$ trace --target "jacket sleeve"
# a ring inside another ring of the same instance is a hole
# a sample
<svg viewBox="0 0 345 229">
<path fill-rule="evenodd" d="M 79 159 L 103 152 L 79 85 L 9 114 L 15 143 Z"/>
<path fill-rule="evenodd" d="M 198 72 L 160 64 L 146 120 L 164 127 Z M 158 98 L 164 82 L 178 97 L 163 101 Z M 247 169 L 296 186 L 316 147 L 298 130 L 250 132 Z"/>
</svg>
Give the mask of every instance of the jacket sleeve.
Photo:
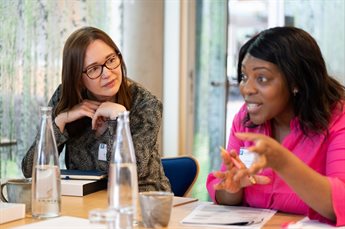
<svg viewBox="0 0 345 229">
<path fill-rule="evenodd" d="M 147 95 L 147 97 L 136 103 L 136 105 L 130 110 L 130 125 L 137 163 L 139 187 L 139 191 L 170 191 L 171 189 L 170 184 L 166 176 L 165 176 L 161 161 L 161 156 L 158 150 L 157 138 L 159 133 L 163 107 L 161 102 L 152 95 Z"/>
</svg>

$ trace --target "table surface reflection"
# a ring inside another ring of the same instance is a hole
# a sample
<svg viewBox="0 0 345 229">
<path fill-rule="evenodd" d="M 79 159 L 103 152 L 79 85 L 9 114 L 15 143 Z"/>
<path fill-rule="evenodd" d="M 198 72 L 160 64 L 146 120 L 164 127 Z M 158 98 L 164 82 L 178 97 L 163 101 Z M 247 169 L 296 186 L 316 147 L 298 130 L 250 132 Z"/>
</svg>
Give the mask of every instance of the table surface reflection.
<svg viewBox="0 0 345 229">
<path fill-rule="evenodd" d="M 61 215 L 66 216 L 72 216 L 76 217 L 87 218 L 90 210 L 98 208 L 107 208 L 107 194 L 106 190 L 102 190 L 82 197 L 62 196 L 62 210 Z M 192 229 L 198 229 L 206 227 L 194 226 L 186 226 L 181 224 L 180 221 L 190 213 L 195 207 L 199 205 L 204 202 L 197 201 L 190 203 L 174 207 L 173 206 L 171 218 L 169 224 L 166 228 L 181 229 L 185 228 Z M 297 221 L 303 218 L 305 216 L 280 213 L 276 213 L 265 225 L 263 228 L 281 228 L 281 225 L 286 222 Z M 39 221 L 39 220 L 32 218 L 31 215 L 27 215 L 24 219 L 14 221 L 4 224 L 0 225 L 1 229 L 11 228 L 15 226 L 23 225 Z M 207 227 L 210 229 L 213 227 Z"/>
</svg>

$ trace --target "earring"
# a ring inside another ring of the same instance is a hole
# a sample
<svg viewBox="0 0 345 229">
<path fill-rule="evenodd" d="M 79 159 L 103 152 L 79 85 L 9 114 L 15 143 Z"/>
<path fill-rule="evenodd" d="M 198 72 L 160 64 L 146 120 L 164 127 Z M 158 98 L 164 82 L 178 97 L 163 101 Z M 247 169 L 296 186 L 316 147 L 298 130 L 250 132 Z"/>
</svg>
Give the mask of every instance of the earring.
<svg viewBox="0 0 345 229">
<path fill-rule="evenodd" d="M 298 92 L 299 92 L 297 88 L 294 88 L 293 90 L 293 94 L 295 97 Z"/>
</svg>

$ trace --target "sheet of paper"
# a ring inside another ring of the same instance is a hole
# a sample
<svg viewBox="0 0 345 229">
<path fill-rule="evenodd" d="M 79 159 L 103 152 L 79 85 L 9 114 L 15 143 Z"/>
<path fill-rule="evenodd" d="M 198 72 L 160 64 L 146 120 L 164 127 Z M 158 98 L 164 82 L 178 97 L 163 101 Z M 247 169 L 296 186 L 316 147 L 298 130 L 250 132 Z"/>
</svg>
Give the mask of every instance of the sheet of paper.
<svg viewBox="0 0 345 229">
<path fill-rule="evenodd" d="M 15 220 L 24 218 L 25 216 L 25 204 L 15 203 L 5 203 L 0 201 L 0 224 L 1 224 Z M 1 225 L 0 227 L 1 229 Z"/>
<path fill-rule="evenodd" d="M 212 227 L 229 228 L 261 228 L 277 211 L 266 209 L 262 209 L 245 207 L 235 206 L 227 206 L 217 205 L 210 203 L 200 205 L 196 208 L 186 217 L 180 222 L 185 225 L 190 224 L 209 227 L 212 225 Z"/>
<path fill-rule="evenodd" d="M 69 229 L 106 229 L 106 225 L 100 224 L 91 224 L 88 219 L 66 216 L 62 216 L 54 218 L 53 218 L 40 221 L 40 222 L 28 224 L 23 226 L 16 227 L 14 228 L 23 229 L 62 229 L 60 228 Z"/>
<path fill-rule="evenodd" d="M 306 217 L 301 220 L 296 222 L 297 223 L 292 223 L 285 227 L 287 229 L 299 229 L 301 228 L 306 229 L 310 229 L 327 228 L 335 228 L 340 229 L 340 228 L 344 229 L 345 227 L 345 226 L 340 227 L 336 227 L 328 224 L 322 223 L 316 220 L 311 220 L 307 217 Z"/>
</svg>

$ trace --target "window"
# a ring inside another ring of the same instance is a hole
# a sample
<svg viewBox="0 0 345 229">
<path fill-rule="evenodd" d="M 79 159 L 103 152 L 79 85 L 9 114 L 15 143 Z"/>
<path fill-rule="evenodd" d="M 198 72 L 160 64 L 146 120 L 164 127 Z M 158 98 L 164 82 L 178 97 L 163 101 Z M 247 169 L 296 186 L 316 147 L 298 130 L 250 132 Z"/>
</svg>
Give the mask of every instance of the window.
<svg viewBox="0 0 345 229">
<path fill-rule="evenodd" d="M 74 30 L 83 26 L 94 26 L 106 31 L 121 47 L 122 23 L 122 1 L 96 0 L 79 1 L 59 0 L 54 1 L 48 0 L 27 1 L 13 0 L 3 0 L 0 5 L 0 17 L 1 21 L 0 38 L 0 70 L 1 80 L 0 85 L 1 89 L 0 100 L 0 116 L 1 142 L 10 140 L 13 144 L 2 143 L 0 150 L 1 167 L 0 174 L 1 178 L 22 176 L 20 165 L 22 158 L 33 142 L 36 134 L 39 116 L 39 106 L 47 104 L 50 97 L 61 81 L 62 50 L 66 39 Z"/>
</svg>

